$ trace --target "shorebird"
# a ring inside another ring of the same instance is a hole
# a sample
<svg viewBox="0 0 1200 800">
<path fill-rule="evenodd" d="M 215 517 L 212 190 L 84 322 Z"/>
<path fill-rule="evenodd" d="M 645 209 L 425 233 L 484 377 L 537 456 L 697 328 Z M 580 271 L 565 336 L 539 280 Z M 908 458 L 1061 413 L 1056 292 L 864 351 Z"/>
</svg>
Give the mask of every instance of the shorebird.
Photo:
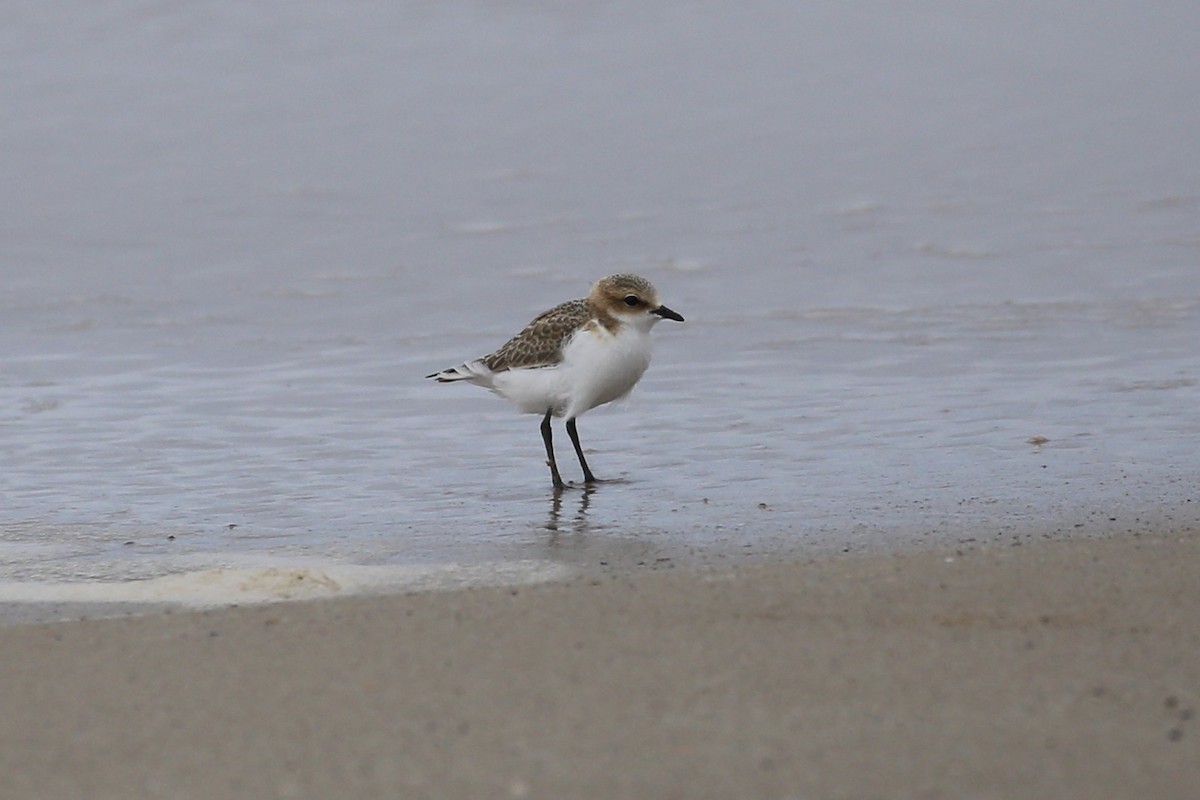
<svg viewBox="0 0 1200 800">
<path fill-rule="evenodd" d="M 592 287 L 587 297 L 562 303 L 536 317 L 523 330 L 491 354 L 426 376 L 442 383 L 466 381 L 488 389 L 512 401 L 523 413 L 542 414 L 541 432 L 555 490 L 566 488 L 555 461 L 551 425 L 551 417 L 566 417 L 565 426 L 581 466 L 586 484 L 598 482 L 585 459 L 576 428 L 576 418 L 585 411 L 627 396 L 649 366 L 651 355 L 650 329 L 661 320 L 685 321 L 681 315 L 662 304 L 652 283 L 637 275 L 619 274 L 600 279 Z"/>
</svg>

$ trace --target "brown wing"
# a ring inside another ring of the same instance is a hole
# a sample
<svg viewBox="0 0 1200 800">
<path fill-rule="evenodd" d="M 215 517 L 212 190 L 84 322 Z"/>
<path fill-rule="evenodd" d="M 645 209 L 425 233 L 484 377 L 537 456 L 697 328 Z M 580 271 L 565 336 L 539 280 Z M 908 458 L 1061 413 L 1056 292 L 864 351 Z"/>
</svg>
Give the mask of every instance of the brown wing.
<svg viewBox="0 0 1200 800">
<path fill-rule="evenodd" d="M 530 368 L 550 365 L 560 361 L 562 346 L 574 331 L 586 323 L 591 316 L 585 299 L 564 302 L 538 316 L 518 334 L 497 350 L 481 359 L 492 372 L 516 368 Z"/>
</svg>

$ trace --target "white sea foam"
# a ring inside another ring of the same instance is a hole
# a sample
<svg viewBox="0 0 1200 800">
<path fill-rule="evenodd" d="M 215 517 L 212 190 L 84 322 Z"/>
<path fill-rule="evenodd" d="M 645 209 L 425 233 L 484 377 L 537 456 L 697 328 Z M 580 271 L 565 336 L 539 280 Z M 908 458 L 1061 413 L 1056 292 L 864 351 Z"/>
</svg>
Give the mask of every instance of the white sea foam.
<svg viewBox="0 0 1200 800">
<path fill-rule="evenodd" d="M 521 585 L 564 579 L 573 572 L 566 566 L 525 560 L 463 565 L 414 565 L 383 567 L 348 565 L 302 565 L 297 563 L 213 568 L 170 574 L 145 580 L 68 582 L 0 582 L 0 603 L 144 604 L 201 607 L 260 604 L 383 592 L 447 590 L 486 585 Z"/>
</svg>

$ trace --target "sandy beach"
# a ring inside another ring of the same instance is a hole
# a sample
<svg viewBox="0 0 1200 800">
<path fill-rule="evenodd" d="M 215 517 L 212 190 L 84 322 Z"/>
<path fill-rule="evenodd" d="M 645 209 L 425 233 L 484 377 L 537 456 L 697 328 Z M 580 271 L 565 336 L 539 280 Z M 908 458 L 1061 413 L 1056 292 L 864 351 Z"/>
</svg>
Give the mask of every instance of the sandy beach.
<svg viewBox="0 0 1200 800">
<path fill-rule="evenodd" d="M 824 558 L 804 563 L 577 580 L 563 584 L 372 597 L 4 628 L 0 632 L 0 768 L 7 798 L 610 797 L 925 797 L 1185 798 L 1200 793 L 1200 593 L 1196 592 L 1200 536 L 1046 541 L 1031 545 Z"/>
</svg>

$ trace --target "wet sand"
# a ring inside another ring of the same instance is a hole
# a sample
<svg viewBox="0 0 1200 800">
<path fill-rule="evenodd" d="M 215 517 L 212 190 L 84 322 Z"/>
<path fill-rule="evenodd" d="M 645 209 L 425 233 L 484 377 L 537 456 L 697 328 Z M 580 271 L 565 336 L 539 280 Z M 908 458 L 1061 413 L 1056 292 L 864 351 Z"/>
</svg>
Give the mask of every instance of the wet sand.
<svg viewBox="0 0 1200 800">
<path fill-rule="evenodd" d="M 1200 790 L 1200 594 L 1197 590 L 1200 536 L 1068 540 L 955 551 L 832 557 L 806 563 L 576 580 L 565 584 L 360 598 L 0 629 L 0 769 L 7 798 L 476 797 L 1123 797 L 1195 797 Z"/>
</svg>

